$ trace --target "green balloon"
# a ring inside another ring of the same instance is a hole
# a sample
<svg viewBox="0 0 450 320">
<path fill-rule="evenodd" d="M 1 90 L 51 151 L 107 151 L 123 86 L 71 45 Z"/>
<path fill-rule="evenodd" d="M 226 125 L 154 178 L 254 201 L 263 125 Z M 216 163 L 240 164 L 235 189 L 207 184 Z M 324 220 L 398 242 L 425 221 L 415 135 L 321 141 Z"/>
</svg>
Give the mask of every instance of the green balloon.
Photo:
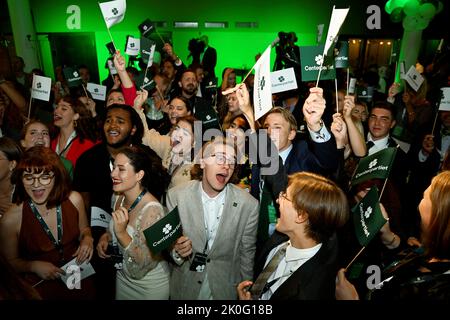
<svg viewBox="0 0 450 320">
<path fill-rule="evenodd" d="M 406 15 L 409 16 L 413 16 L 417 14 L 418 12 L 419 6 L 419 2 L 416 0 L 410 0 L 404 4 L 403 9 L 404 10 Z"/>
<path fill-rule="evenodd" d="M 434 5 L 430 3 L 425 3 L 419 7 L 419 14 L 423 17 L 427 19 L 432 19 L 434 16 L 436 12 L 436 9 Z"/>
</svg>

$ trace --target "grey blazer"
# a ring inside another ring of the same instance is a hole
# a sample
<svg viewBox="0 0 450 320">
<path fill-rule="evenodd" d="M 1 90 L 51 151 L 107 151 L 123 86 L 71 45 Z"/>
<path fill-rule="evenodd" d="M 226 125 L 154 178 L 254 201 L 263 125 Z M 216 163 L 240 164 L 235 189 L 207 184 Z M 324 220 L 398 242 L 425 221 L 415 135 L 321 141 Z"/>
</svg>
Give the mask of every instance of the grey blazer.
<svg viewBox="0 0 450 320">
<path fill-rule="evenodd" d="M 213 299 L 220 300 L 226 300 L 237 299 L 236 286 L 243 280 L 252 279 L 259 208 L 258 201 L 245 191 L 231 184 L 228 184 L 224 207 L 214 243 L 208 253 L 206 268 L 203 272 L 189 271 L 190 264 L 189 260 L 185 260 L 181 265 L 174 265 L 170 282 L 170 295 L 172 300 L 197 299 L 203 282 L 207 275 Z M 184 235 L 191 239 L 194 253 L 203 251 L 207 242 L 201 194 L 201 181 L 190 181 L 184 184 L 179 185 L 169 190 L 167 196 L 167 206 L 170 211 L 176 206 L 178 207 Z"/>
</svg>

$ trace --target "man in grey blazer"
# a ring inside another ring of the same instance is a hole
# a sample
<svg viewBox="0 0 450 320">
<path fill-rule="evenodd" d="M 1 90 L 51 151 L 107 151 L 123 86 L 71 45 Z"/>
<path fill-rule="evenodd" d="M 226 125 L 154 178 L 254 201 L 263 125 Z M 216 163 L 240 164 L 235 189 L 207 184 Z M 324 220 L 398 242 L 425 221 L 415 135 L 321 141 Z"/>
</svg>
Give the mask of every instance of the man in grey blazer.
<svg viewBox="0 0 450 320">
<path fill-rule="evenodd" d="M 237 299 L 236 287 L 241 281 L 252 277 L 254 259 L 259 206 L 257 201 L 245 191 L 230 183 L 236 163 L 236 153 L 233 145 L 221 138 L 217 138 L 212 142 L 205 144 L 200 155 L 199 164 L 195 165 L 191 173 L 193 179 L 197 179 L 170 189 L 167 195 L 167 206 L 170 211 L 177 205 L 183 229 L 183 235 L 177 240 L 171 253 L 172 257 L 176 263 L 173 270 L 170 285 L 170 295 L 172 300 L 191 299 L 207 299 L 224 300 Z"/>
</svg>

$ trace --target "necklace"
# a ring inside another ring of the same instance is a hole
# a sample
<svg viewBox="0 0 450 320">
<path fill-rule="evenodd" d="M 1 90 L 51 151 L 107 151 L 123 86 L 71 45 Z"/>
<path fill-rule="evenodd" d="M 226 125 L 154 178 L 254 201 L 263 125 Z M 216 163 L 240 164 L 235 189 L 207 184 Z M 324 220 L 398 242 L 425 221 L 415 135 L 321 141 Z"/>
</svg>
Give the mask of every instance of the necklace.
<svg viewBox="0 0 450 320">
<path fill-rule="evenodd" d="M 146 193 L 147 191 L 144 189 L 138 196 L 134 201 L 131 206 L 128 209 L 127 208 L 128 212 L 130 212 L 135 208 Z M 123 207 L 125 199 L 125 195 L 123 198 L 120 206 Z"/>
</svg>

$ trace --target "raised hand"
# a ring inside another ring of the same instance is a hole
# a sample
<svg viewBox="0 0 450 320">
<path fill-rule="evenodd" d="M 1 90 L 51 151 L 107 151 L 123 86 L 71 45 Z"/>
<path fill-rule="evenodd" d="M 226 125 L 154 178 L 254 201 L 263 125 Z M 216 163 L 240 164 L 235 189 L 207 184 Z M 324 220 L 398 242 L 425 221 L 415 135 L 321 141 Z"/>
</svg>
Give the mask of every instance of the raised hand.
<svg viewBox="0 0 450 320">
<path fill-rule="evenodd" d="M 352 111 L 355 106 L 355 97 L 353 96 L 352 96 L 349 95 L 345 96 L 344 100 L 343 117 L 345 121 L 352 121 L 352 119 L 351 115 Z"/>
<path fill-rule="evenodd" d="M 114 56 L 113 62 L 115 67 L 118 72 L 126 72 L 126 67 L 125 58 L 121 55 L 119 50 L 117 50 Z"/>
<path fill-rule="evenodd" d="M 321 129 L 321 119 L 324 112 L 326 103 L 323 97 L 323 90 L 318 87 L 316 88 L 310 88 L 310 93 L 303 106 L 303 113 L 307 124 L 309 129 L 316 132 Z"/>
<path fill-rule="evenodd" d="M 114 230 L 116 235 L 119 236 L 119 234 L 121 234 L 126 233 L 126 229 L 129 220 L 128 211 L 125 207 L 120 207 L 119 209 L 115 210 L 112 214 L 112 215 L 114 222 Z"/>
<path fill-rule="evenodd" d="M 338 150 L 343 148 L 348 144 L 348 140 L 347 127 L 345 122 L 342 117 L 340 113 L 335 113 L 333 116 L 333 121 L 331 125 L 331 130 L 335 138 Z"/>
<path fill-rule="evenodd" d="M 145 104 L 148 98 L 148 91 L 144 89 L 141 90 L 136 92 L 136 98 L 135 98 L 133 107 L 137 110 L 142 110 L 143 108 L 142 106 Z"/>
</svg>

